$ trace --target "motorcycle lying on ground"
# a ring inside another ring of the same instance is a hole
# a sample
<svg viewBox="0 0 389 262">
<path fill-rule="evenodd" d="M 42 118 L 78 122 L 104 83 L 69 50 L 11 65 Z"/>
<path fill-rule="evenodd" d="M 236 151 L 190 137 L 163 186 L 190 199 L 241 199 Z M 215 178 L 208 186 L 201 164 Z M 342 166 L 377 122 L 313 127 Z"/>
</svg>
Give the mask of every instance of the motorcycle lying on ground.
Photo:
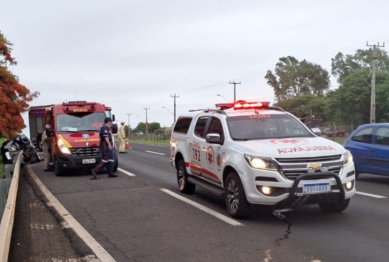
<svg viewBox="0 0 389 262">
<path fill-rule="evenodd" d="M 35 146 L 32 143 L 27 137 L 26 135 L 22 134 L 21 134 L 16 137 L 10 140 L 5 141 L 1 147 L 1 153 L 4 165 L 5 164 L 12 164 L 12 157 L 10 152 L 23 150 L 22 157 L 22 164 L 31 164 L 36 163 L 41 161 L 40 157 L 37 151 Z"/>
</svg>

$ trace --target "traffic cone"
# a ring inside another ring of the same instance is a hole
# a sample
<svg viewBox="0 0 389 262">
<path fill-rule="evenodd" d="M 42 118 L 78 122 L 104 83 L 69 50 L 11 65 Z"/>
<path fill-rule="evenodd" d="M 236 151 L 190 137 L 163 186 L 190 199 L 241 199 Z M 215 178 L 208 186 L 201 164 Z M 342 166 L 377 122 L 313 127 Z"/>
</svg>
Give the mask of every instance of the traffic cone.
<svg viewBox="0 0 389 262">
<path fill-rule="evenodd" d="M 126 149 L 130 149 L 130 145 L 128 139 L 126 139 L 125 146 Z"/>
</svg>

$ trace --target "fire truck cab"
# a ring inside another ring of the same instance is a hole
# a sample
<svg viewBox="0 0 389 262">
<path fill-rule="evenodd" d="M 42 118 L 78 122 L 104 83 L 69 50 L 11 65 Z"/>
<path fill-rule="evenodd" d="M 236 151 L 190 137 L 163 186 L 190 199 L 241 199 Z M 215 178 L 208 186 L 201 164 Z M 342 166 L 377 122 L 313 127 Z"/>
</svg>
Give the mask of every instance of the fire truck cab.
<svg viewBox="0 0 389 262">
<path fill-rule="evenodd" d="M 76 171 L 89 171 L 97 165 L 101 160 L 101 153 L 99 147 L 99 131 L 109 110 L 109 116 L 114 120 L 114 115 L 111 115 L 111 108 L 105 106 L 99 103 L 82 101 L 71 101 L 60 104 L 44 106 L 31 107 L 29 111 L 31 138 L 36 137 L 39 145 L 40 140 L 39 138 L 44 130 L 44 126 L 48 123 L 51 127 L 53 132 L 53 141 L 51 151 L 55 174 L 58 175 L 69 174 Z M 118 158 L 115 148 L 114 153 L 115 157 L 114 172 L 118 167 Z M 113 135 L 117 132 L 117 125 L 112 128 Z"/>
</svg>

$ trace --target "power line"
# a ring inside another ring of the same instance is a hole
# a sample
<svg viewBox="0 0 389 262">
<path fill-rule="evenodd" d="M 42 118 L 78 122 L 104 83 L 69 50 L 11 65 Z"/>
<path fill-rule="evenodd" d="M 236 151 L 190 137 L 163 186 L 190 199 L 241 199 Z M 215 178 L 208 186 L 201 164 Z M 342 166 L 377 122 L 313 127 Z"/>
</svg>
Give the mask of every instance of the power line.
<svg viewBox="0 0 389 262">
<path fill-rule="evenodd" d="M 384 42 L 381 46 L 379 42 L 377 44 L 369 45 L 368 41 L 365 46 L 372 47 L 373 47 L 373 56 L 368 57 L 372 60 L 372 71 L 371 90 L 371 99 L 370 118 L 370 123 L 375 123 L 376 121 L 376 91 L 375 87 L 376 77 L 376 62 L 378 59 L 382 59 L 382 57 L 378 56 L 377 55 L 377 48 L 381 47 L 385 47 L 385 43 Z"/>
</svg>

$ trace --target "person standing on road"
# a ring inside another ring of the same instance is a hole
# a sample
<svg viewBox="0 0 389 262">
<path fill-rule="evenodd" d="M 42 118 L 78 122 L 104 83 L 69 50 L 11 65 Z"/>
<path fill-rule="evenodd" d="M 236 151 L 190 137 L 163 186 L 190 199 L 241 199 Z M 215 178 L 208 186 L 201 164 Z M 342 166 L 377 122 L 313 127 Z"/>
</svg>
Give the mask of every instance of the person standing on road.
<svg viewBox="0 0 389 262">
<path fill-rule="evenodd" d="M 101 152 L 102 152 L 102 161 L 95 167 L 97 168 L 92 169 L 92 176 L 94 176 L 90 179 L 97 179 L 97 178 L 96 174 L 105 166 L 107 169 L 108 173 L 108 177 L 117 177 L 117 175 L 113 174 L 114 160 L 113 145 L 112 132 L 111 134 L 112 119 L 108 117 L 104 119 L 104 124 L 101 128 L 100 131 L 100 143 L 99 147 Z"/>
<path fill-rule="evenodd" d="M 51 152 L 52 137 L 52 133 L 50 124 L 45 126 L 45 130 L 42 134 L 42 150 L 44 154 L 45 158 L 44 163 L 44 171 L 46 172 L 50 171 L 49 166 L 51 157 L 50 150 Z"/>
<path fill-rule="evenodd" d="M 124 126 L 125 122 L 121 122 L 121 126 L 119 128 L 119 141 L 120 139 L 119 153 L 128 153 L 125 150 L 125 130 Z"/>
</svg>

